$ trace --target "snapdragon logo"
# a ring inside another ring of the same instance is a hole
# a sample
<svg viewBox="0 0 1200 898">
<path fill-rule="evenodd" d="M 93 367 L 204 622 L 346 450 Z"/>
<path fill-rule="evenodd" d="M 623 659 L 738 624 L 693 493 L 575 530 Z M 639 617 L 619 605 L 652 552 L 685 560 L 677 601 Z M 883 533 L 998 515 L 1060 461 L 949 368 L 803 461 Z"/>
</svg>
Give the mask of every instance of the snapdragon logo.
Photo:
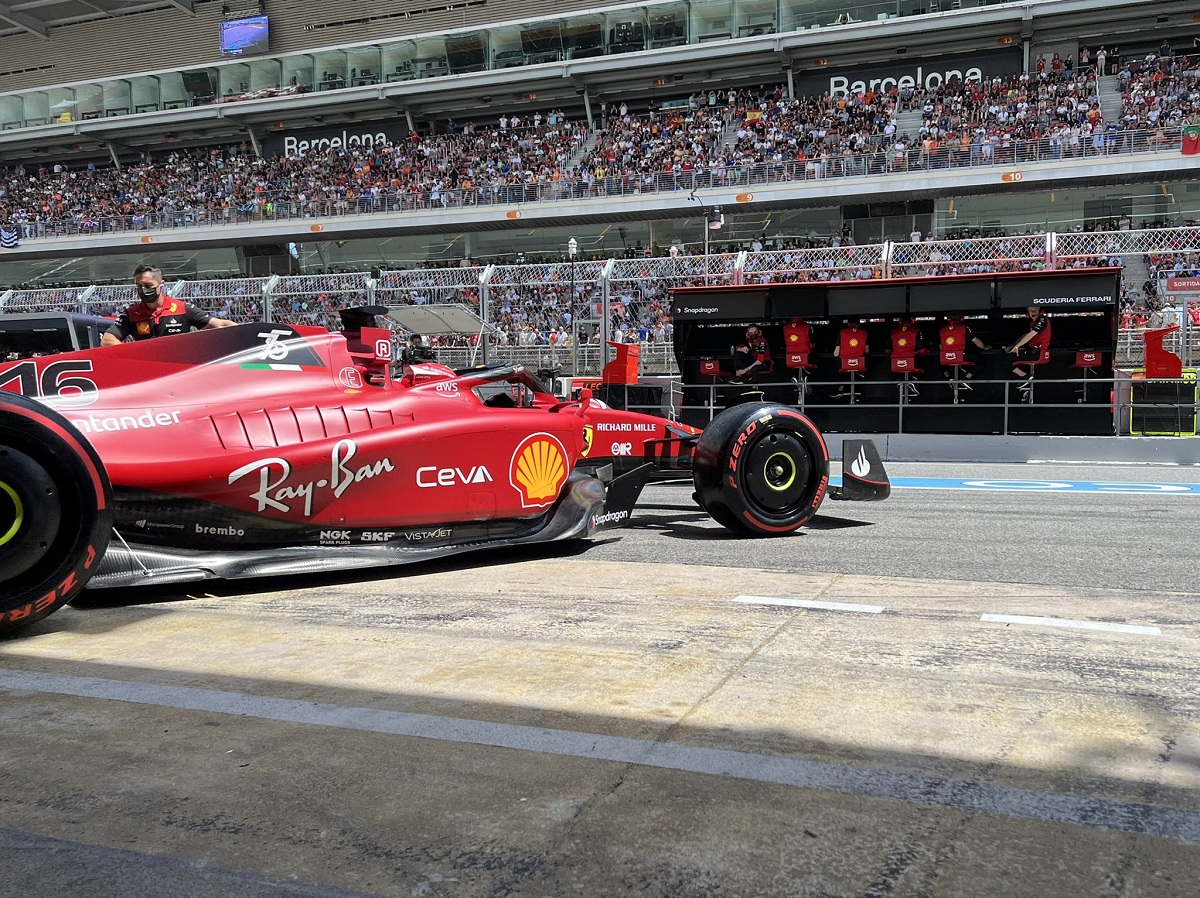
<svg viewBox="0 0 1200 898">
<path fill-rule="evenodd" d="M 295 137 L 285 137 L 283 141 L 284 155 L 291 157 L 303 155 L 314 150 L 343 149 L 354 147 L 365 147 L 384 146 L 390 141 L 384 132 L 364 132 L 352 134 L 344 130 L 339 136 L 306 140 Z"/>
<path fill-rule="evenodd" d="M 953 80 L 964 82 L 971 81 L 981 81 L 983 77 L 982 69 L 975 67 L 960 69 L 948 69 L 942 72 L 934 71 L 926 73 L 923 66 L 918 66 L 914 71 L 902 72 L 864 79 L 851 80 L 849 76 L 831 76 L 829 83 L 830 94 L 835 95 L 839 93 L 854 94 L 868 91 L 885 93 L 890 90 L 922 87 L 927 90 L 936 89 Z"/>
<path fill-rule="evenodd" d="M 686 314 L 713 314 L 719 310 L 714 307 L 683 307 L 680 311 Z"/>
<path fill-rule="evenodd" d="M 591 519 L 593 529 L 606 524 L 615 523 L 628 519 L 630 514 L 628 510 L 620 510 L 598 514 L 594 514 Z"/>
</svg>

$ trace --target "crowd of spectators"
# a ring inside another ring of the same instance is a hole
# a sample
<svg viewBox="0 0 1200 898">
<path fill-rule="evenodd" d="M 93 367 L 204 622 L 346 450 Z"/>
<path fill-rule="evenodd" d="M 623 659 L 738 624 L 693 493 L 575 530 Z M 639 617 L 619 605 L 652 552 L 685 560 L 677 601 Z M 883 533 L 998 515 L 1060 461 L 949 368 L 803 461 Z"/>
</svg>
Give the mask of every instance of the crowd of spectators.
<svg viewBox="0 0 1200 898">
<path fill-rule="evenodd" d="M 1121 65 L 1122 109 L 1103 112 L 1093 66 L 1048 65 L 1037 71 L 966 82 L 951 79 L 937 88 L 792 97 L 783 85 L 694 94 L 684 103 L 637 115 L 625 104 L 606 110 L 598 132 L 558 110 L 457 124 L 385 145 L 311 149 L 302 155 L 260 158 L 245 144 L 197 150 L 169 150 L 123 166 L 52 163 L 0 169 L 0 222 L 24 239 L 55 235 L 455 207 L 663 191 L 1060 158 L 1152 149 L 1177 139 L 1181 126 L 1200 123 L 1200 58 L 1180 55 Z M 897 133 L 898 116 L 906 109 L 919 110 L 922 122 L 915 133 Z"/>
</svg>

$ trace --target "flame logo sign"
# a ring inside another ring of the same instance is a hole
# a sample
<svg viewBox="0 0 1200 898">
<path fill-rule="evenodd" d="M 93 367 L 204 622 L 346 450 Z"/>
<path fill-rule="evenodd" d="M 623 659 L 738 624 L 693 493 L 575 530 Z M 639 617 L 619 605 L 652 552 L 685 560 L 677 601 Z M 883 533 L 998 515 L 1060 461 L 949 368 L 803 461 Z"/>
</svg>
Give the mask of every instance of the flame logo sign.
<svg viewBox="0 0 1200 898">
<path fill-rule="evenodd" d="M 865 446 L 860 446 L 858 454 L 851 465 L 850 472 L 857 477 L 864 478 L 870 473 L 871 467 L 865 453 Z"/>
<path fill-rule="evenodd" d="M 522 507 L 529 508 L 546 506 L 554 501 L 567 478 L 566 453 L 561 443 L 550 434 L 540 433 L 529 436 L 518 445 L 514 452 L 510 466 L 510 483 L 521 494 Z"/>
</svg>

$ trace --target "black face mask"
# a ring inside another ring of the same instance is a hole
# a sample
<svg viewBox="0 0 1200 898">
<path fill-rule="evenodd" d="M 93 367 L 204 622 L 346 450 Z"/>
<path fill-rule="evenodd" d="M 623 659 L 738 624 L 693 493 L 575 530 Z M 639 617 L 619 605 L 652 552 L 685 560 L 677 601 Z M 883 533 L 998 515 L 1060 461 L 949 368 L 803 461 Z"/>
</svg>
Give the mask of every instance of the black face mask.
<svg viewBox="0 0 1200 898">
<path fill-rule="evenodd" d="M 144 302 L 149 303 L 157 299 L 159 295 L 159 291 L 157 287 L 151 286 L 138 286 L 137 291 L 138 295 Z"/>
</svg>

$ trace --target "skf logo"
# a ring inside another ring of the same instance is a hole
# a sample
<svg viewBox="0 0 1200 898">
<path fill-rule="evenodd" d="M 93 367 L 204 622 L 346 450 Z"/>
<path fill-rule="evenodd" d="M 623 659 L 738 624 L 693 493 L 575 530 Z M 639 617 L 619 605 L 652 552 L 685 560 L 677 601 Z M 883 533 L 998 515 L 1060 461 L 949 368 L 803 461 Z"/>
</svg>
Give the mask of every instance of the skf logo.
<svg viewBox="0 0 1200 898">
<path fill-rule="evenodd" d="M 510 483 L 520 493 L 523 508 L 545 507 L 554 501 L 568 476 L 565 450 L 557 438 L 545 433 L 530 435 L 516 447 L 510 465 Z"/>
<path fill-rule="evenodd" d="M 591 450 L 594 438 L 594 427 L 591 425 L 585 425 L 583 434 L 584 444 L 581 453 L 581 457 L 587 458 Z"/>
<path fill-rule="evenodd" d="M 633 456 L 633 447 L 631 442 L 624 442 L 622 443 L 613 443 L 611 449 L 611 454 L 614 456 Z"/>
<path fill-rule="evenodd" d="M 370 531 L 361 533 L 361 541 L 366 542 L 386 542 L 392 539 L 397 534 L 394 532 L 373 532 Z"/>
</svg>

